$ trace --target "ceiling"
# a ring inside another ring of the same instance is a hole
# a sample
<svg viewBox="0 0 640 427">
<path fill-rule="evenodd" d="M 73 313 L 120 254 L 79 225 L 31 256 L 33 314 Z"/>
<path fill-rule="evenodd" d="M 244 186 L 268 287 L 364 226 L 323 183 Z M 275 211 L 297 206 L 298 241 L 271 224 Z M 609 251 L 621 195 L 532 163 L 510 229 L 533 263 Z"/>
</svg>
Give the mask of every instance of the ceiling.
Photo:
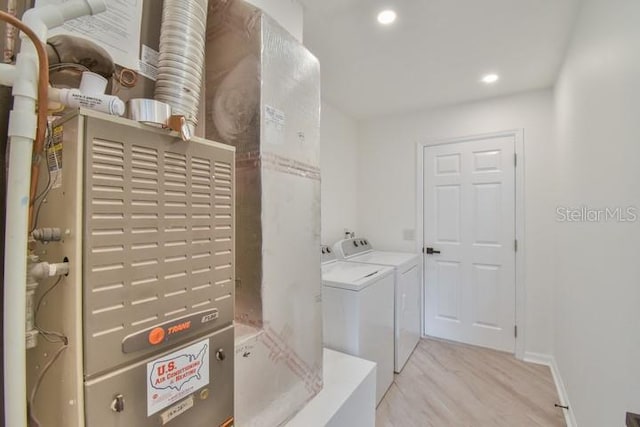
<svg viewBox="0 0 640 427">
<path fill-rule="evenodd" d="M 464 102 L 551 86 L 555 81 L 568 43 L 580 0 L 300 0 L 304 9 L 304 43 L 321 60 L 322 92 L 325 100 L 353 116 L 360 119 Z M 387 27 L 381 26 L 376 19 L 377 13 L 384 8 L 393 8 L 399 15 L 395 23 Z M 498 73 L 501 81 L 489 86 L 479 82 L 485 73 Z"/>
</svg>

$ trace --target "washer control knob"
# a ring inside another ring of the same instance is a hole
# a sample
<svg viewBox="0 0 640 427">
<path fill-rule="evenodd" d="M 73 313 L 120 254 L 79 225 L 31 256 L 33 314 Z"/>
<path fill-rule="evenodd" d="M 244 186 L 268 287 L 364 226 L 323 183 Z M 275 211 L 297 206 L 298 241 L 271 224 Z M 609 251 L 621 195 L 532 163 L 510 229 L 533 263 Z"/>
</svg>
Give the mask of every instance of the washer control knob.
<svg viewBox="0 0 640 427">
<path fill-rule="evenodd" d="M 359 245 L 357 241 L 355 240 L 354 239 L 353 243 L 355 247 L 358 247 Z"/>
</svg>

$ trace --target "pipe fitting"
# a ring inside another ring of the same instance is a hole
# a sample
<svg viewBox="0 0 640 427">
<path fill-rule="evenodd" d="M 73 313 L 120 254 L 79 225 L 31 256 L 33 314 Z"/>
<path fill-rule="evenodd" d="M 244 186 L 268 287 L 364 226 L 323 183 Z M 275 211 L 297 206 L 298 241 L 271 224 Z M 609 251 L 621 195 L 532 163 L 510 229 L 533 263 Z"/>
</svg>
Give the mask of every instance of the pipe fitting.
<svg viewBox="0 0 640 427">
<path fill-rule="evenodd" d="M 121 116 L 125 114 L 125 105 L 123 101 L 116 96 L 108 95 L 104 94 L 108 81 L 102 76 L 96 73 L 90 72 L 83 72 L 79 89 L 64 89 L 50 88 L 49 93 L 49 99 L 73 108 L 77 108 L 82 107 L 114 115 Z"/>
<path fill-rule="evenodd" d="M 62 25 L 67 21 L 83 16 L 100 13 L 106 10 L 106 3 L 102 0 L 77 0 L 75 1 L 68 1 L 58 5 L 52 5 L 29 9 L 23 14 L 22 21 L 35 31 L 41 40 L 45 40 L 48 29 L 54 28 Z"/>
<path fill-rule="evenodd" d="M 65 262 L 61 263 L 55 263 L 51 264 L 46 262 L 39 262 L 31 266 L 28 273 L 28 277 L 27 282 L 31 277 L 35 281 L 41 280 L 46 278 L 60 276 L 69 274 L 69 263 Z"/>
<path fill-rule="evenodd" d="M 35 101 L 37 100 L 38 90 L 38 61 L 36 55 L 29 53 L 20 52 L 16 57 L 15 76 L 12 92 L 13 97 L 20 96 Z"/>
<path fill-rule="evenodd" d="M 88 95 L 83 93 L 78 89 L 62 89 L 50 88 L 50 100 L 59 102 L 71 108 L 86 108 L 114 115 L 121 116 L 125 113 L 125 105 L 123 101 L 116 96 L 101 94 Z"/>
<path fill-rule="evenodd" d="M 36 112 L 20 110 L 12 110 L 10 113 L 10 117 L 8 133 L 9 138 L 18 137 L 32 140 L 36 137 L 37 117 Z"/>
<path fill-rule="evenodd" d="M 14 84 L 16 72 L 15 66 L 11 64 L 0 64 L 0 85 L 11 87 Z"/>
<path fill-rule="evenodd" d="M 60 228 L 40 228 L 33 230 L 32 235 L 33 239 L 44 243 L 56 241 L 62 241 L 62 232 Z"/>
<path fill-rule="evenodd" d="M 91 14 L 94 15 L 100 13 L 101 13 L 107 10 L 105 1 L 103 0 L 87 0 L 88 5 L 91 10 Z"/>
<path fill-rule="evenodd" d="M 57 12 L 53 6 L 47 6 L 45 7 L 28 9 L 22 16 L 22 22 L 33 30 L 40 40 L 46 40 L 46 36 L 49 28 L 47 20 L 52 23 L 56 21 L 53 19 L 46 19 L 47 16 L 56 16 Z M 24 43 L 26 40 L 29 44 L 31 42 L 22 31 L 19 36 Z M 61 23 L 57 25 L 63 24 Z"/>
</svg>

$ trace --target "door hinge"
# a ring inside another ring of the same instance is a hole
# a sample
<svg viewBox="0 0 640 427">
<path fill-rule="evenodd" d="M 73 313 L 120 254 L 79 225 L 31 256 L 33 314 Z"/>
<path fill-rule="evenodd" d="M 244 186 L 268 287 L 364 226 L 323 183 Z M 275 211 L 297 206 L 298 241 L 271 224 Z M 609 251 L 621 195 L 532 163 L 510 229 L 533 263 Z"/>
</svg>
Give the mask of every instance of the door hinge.
<svg viewBox="0 0 640 427">
<path fill-rule="evenodd" d="M 518 240 L 516 240 L 518 239 L 514 240 L 514 251 L 516 251 L 517 253 L 518 247 Z"/>
<path fill-rule="evenodd" d="M 518 154 L 514 153 L 514 166 L 517 166 L 517 155 Z"/>
<path fill-rule="evenodd" d="M 514 325 L 514 337 L 517 338 L 518 336 L 518 329 L 517 325 Z"/>
</svg>

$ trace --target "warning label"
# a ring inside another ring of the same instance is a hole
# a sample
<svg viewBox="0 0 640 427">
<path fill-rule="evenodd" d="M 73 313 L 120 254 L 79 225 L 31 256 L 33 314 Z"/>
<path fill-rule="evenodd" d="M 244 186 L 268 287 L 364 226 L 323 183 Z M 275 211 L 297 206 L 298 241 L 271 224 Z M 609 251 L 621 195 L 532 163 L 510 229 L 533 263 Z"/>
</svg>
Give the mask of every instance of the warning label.
<svg viewBox="0 0 640 427">
<path fill-rule="evenodd" d="M 209 383 L 209 340 L 204 340 L 151 362 L 147 363 L 147 417 L 171 405 Z"/>
<path fill-rule="evenodd" d="M 50 188 L 58 188 L 62 186 L 62 160 L 63 138 L 63 126 L 58 126 L 53 129 L 51 141 L 51 145 L 47 149 L 47 158 L 48 168 L 51 179 Z"/>
</svg>

